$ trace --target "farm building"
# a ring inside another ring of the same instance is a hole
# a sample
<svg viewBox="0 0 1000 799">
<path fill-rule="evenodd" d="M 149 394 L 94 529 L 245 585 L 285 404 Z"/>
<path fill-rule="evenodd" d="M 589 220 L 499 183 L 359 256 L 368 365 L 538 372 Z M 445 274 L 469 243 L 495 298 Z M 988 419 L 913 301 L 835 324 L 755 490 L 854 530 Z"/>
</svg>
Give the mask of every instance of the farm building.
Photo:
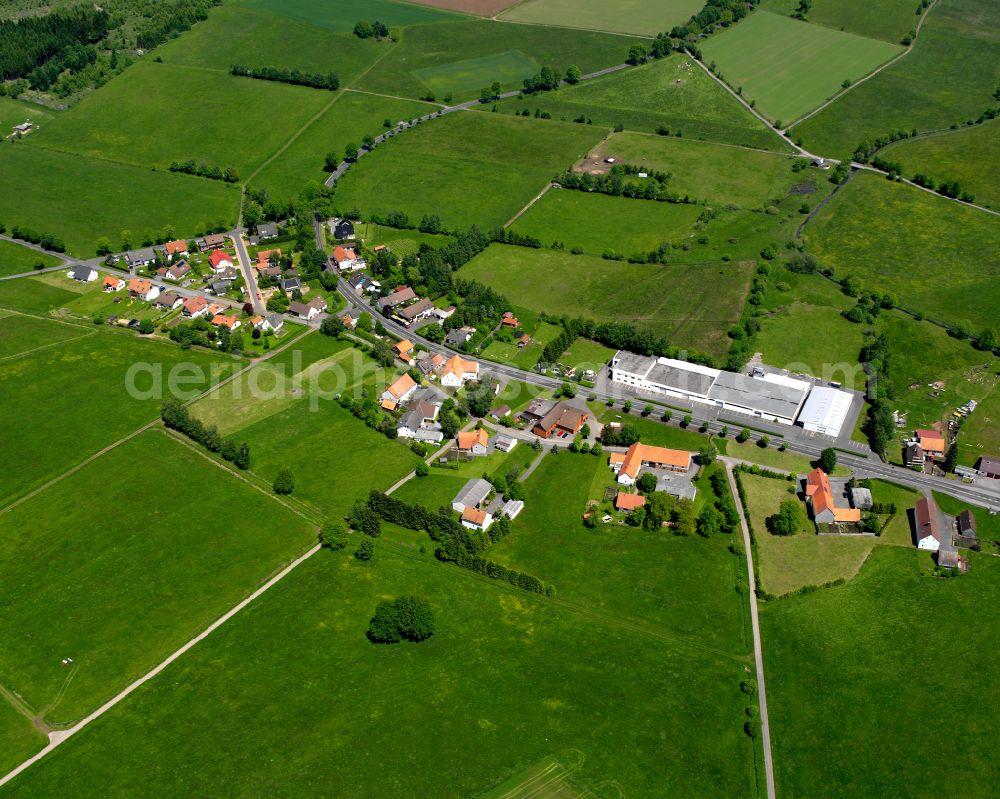
<svg viewBox="0 0 1000 799">
<path fill-rule="evenodd" d="M 521 413 L 521 418 L 528 422 L 533 433 L 539 437 L 547 439 L 554 435 L 559 436 L 575 436 L 586 423 L 589 415 L 585 409 L 577 408 L 564 401 L 559 401 L 536 399 Z"/>
<path fill-rule="evenodd" d="M 979 473 L 988 478 L 993 479 L 1000 479 L 1000 459 L 984 456 L 979 459 L 978 468 Z"/>
<path fill-rule="evenodd" d="M 849 508 L 837 507 L 829 478 L 823 470 L 816 468 L 807 475 L 805 493 L 807 501 L 811 508 L 814 520 L 819 524 L 842 523 L 858 523 L 861 519 L 861 511 L 857 508 Z"/>
<path fill-rule="evenodd" d="M 615 498 L 615 509 L 621 511 L 631 511 L 637 508 L 642 507 L 646 504 L 645 497 L 637 494 L 632 494 L 619 491 Z"/>
<path fill-rule="evenodd" d="M 977 529 L 975 517 L 971 511 L 967 509 L 961 512 L 957 518 L 957 527 L 959 535 L 967 542 L 975 542 L 977 535 Z"/>
<path fill-rule="evenodd" d="M 944 538 L 940 523 L 936 504 L 925 496 L 917 502 L 914 509 L 915 535 L 918 548 L 924 550 L 936 552 L 941 548 Z"/>
<path fill-rule="evenodd" d="M 493 486 L 483 478 L 472 478 L 465 484 L 452 501 L 452 509 L 458 513 L 462 513 L 468 507 L 477 508 L 489 497 L 493 490 Z"/>
<path fill-rule="evenodd" d="M 874 504 L 873 497 L 870 489 L 859 487 L 853 487 L 849 489 L 849 494 L 852 507 L 863 510 L 868 510 L 872 508 Z"/>
<path fill-rule="evenodd" d="M 459 452 L 464 452 L 476 456 L 484 455 L 488 452 L 489 440 L 488 433 L 483 427 L 477 430 L 467 431 L 459 431 L 457 435 L 457 448 Z"/>
<path fill-rule="evenodd" d="M 690 470 L 692 462 L 691 452 L 682 451 L 647 445 L 637 441 L 624 453 L 611 453 L 609 464 L 616 475 L 618 483 L 629 486 L 634 485 L 643 469 L 679 472 L 686 472 Z"/>
<path fill-rule="evenodd" d="M 924 452 L 919 443 L 915 442 L 909 442 L 904 450 L 904 459 L 907 466 L 922 468 L 926 462 L 926 457 Z"/>
<path fill-rule="evenodd" d="M 914 439 L 923 451 L 925 456 L 932 460 L 943 458 L 947 447 L 947 443 L 943 435 L 935 430 L 919 429 L 915 431 Z"/>
<path fill-rule="evenodd" d="M 441 386 L 460 388 L 466 381 L 479 379 L 479 366 L 478 362 L 464 359 L 457 355 L 453 355 L 444 365 L 441 376 Z"/>
<path fill-rule="evenodd" d="M 406 402 L 418 389 L 418 385 L 408 374 L 404 374 L 388 387 L 381 395 L 381 399 L 393 402 L 399 404 Z"/>
</svg>

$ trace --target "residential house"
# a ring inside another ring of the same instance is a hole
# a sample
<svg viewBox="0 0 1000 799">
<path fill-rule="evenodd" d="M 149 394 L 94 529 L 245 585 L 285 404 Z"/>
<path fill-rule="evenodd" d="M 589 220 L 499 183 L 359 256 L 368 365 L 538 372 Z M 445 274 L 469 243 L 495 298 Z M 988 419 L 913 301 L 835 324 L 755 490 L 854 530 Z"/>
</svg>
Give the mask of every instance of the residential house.
<svg viewBox="0 0 1000 799">
<path fill-rule="evenodd" d="M 915 529 L 915 536 L 918 549 L 936 552 L 940 549 L 944 540 L 944 535 L 941 529 L 936 503 L 924 496 L 916 503 L 914 511 Z"/>
<path fill-rule="evenodd" d="M 452 501 L 452 509 L 458 513 L 462 513 L 467 507 L 479 508 L 493 492 L 493 487 L 487 480 L 480 478 L 469 479 Z"/>
<path fill-rule="evenodd" d="M 334 248 L 331 260 L 341 272 L 351 272 L 366 268 L 366 262 L 358 256 L 355 250 L 338 245 Z"/>
<path fill-rule="evenodd" d="M 376 284 L 368 275 L 360 273 L 355 273 L 347 278 L 347 282 L 356 292 L 377 291 Z"/>
<path fill-rule="evenodd" d="M 423 298 L 402 309 L 399 314 L 408 325 L 414 322 L 432 315 L 434 309 L 433 305 L 429 299 Z"/>
<path fill-rule="evenodd" d="M 521 325 L 518 319 L 512 312 L 508 311 L 503 313 L 501 321 L 501 327 L 513 328 L 517 328 Z"/>
<path fill-rule="evenodd" d="M 166 243 L 165 246 L 166 255 L 171 259 L 176 256 L 187 256 L 189 252 L 189 247 L 187 242 L 183 240 L 174 240 Z"/>
<path fill-rule="evenodd" d="M 490 417 L 499 422 L 502 419 L 509 417 L 512 409 L 506 404 L 502 404 L 490 412 Z"/>
<path fill-rule="evenodd" d="M 137 250 L 129 251 L 124 254 L 124 259 L 126 264 L 130 270 L 147 266 L 155 262 L 156 258 L 156 253 L 152 247 L 148 247 Z"/>
<path fill-rule="evenodd" d="M 433 313 L 442 321 L 449 318 L 454 314 L 456 310 L 455 306 L 449 306 L 445 308 L 435 308 Z"/>
<path fill-rule="evenodd" d="M 461 347 L 469 341 L 475 333 L 477 329 L 470 327 L 462 327 L 449 331 L 445 338 L 445 343 L 450 346 L 455 347 Z"/>
<path fill-rule="evenodd" d="M 284 322 L 284 318 L 279 314 L 273 313 L 266 316 L 266 322 L 270 329 L 276 333 L 282 329 Z"/>
<path fill-rule="evenodd" d="M 938 460 L 943 459 L 947 446 L 947 444 L 943 434 L 935 430 L 923 429 L 919 429 L 915 431 L 915 439 L 923 451 L 926 457 L 932 460 Z"/>
<path fill-rule="evenodd" d="M 276 223 L 272 222 L 264 222 L 255 226 L 255 233 L 259 241 L 278 237 L 278 228 Z"/>
<path fill-rule="evenodd" d="M 208 310 L 208 303 L 203 297 L 198 296 L 187 299 L 183 301 L 183 316 L 190 318 L 197 318 L 206 315 Z"/>
<path fill-rule="evenodd" d="M 282 253 L 281 249 L 269 249 L 267 250 L 262 250 L 257 253 L 257 268 L 267 267 L 271 265 L 273 261 L 276 265 L 280 264 Z"/>
<path fill-rule="evenodd" d="M 355 240 L 355 228 L 352 221 L 346 219 L 340 220 L 335 219 L 331 226 L 334 237 L 338 240 Z"/>
<path fill-rule="evenodd" d="M 213 302 L 214 303 L 208 303 L 207 308 L 207 315 L 211 317 L 221 314 L 227 310 L 227 306 L 225 304 Z"/>
<path fill-rule="evenodd" d="M 419 352 L 416 357 L 416 362 L 417 368 L 431 379 L 434 379 L 436 371 L 440 370 L 445 362 L 444 357 L 438 353 L 431 354 L 426 352 Z"/>
<path fill-rule="evenodd" d="M 281 278 L 282 271 L 279 266 L 263 266 L 259 264 L 255 267 L 260 278 L 268 278 L 278 280 Z"/>
<path fill-rule="evenodd" d="M 481 456 L 487 454 L 489 443 L 489 439 L 487 431 L 483 428 L 469 431 L 459 431 L 457 435 L 457 451 L 476 456 Z"/>
<path fill-rule="evenodd" d="M 413 360 L 414 343 L 407 339 L 403 339 L 395 343 L 392 348 L 393 354 L 398 358 L 408 364 L 413 364 Z"/>
<path fill-rule="evenodd" d="M 508 453 L 517 445 L 518 441 L 515 437 L 503 434 L 499 434 L 495 440 L 495 448 L 501 452 Z"/>
<path fill-rule="evenodd" d="M 417 296 L 413 290 L 406 286 L 401 286 L 388 295 L 378 300 L 379 309 L 384 312 L 388 309 L 394 308 L 398 305 L 417 299 Z"/>
<path fill-rule="evenodd" d="M 870 489 L 855 486 L 848 489 L 850 499 L 852 507 L 862 510 L 869 510 L 873 508 L 874 504 L 873 497 Z"/>
<path fill-rule="evenodd" d="M 845 523 L 858 523 L 861 519 L 861 510 L 857 508 L 845 508 L 836 506 L 831 484 L 828 476 L 822 469 L 816 468 L 807 475 L 805 493 L 807 502 L 811 507 L 814 520 L 818 524 Z"/>
<path fill-rule="evenodd" d="M 532 341 L 531 337 L 527 334 L 523 334 L 517 341 L 517 346 L 519 350 L 523 349 L 529 345 Z"/>
<path fill-rule="evenodd" d="M 208 288 L 212 293 L 218 296 L 222 296 L 232 287 L 232 283 L 230 281 L 218 280 L 210 284 Z"/>
<path fill-rule="evenodd" d="M 126 283 L 124 279 L 116 275 L 109 275 L 104 278 L 103 289 L 106 292 L 116 292 L 125 288 Z"/>
<path fill-rule="evenodd" d="M 84 266 L 77 266 L 67 272 L 68 277 L 76 281 L 84 283 L 90 283 L 96 281 L 99 276 L 97 270 Z"/>
<path fill-rule="evenodd" d="M 317 296 L 309 301 L 308 305 L 316 309 L 318 313 L 326 312 L 329 307 L 325 298 L 321 296 Z"/>
<path fill-rule="evenodd" d="M 357 321 L 354 317 L 349 314 L 345 314 L 340 317 L 340 320 L 345 327 L 352 330 L 357 327 Z"/>
<path fill-rule="evenodd" d="M 298 302 L 292 302 L 288 308 L 288 313 L 303 319 L 310 321 L 320 313 L 319 309 L 314 305 Z"/>
<path fill-rule="evenodd" d="M 127 285 L 130 296 L 146 301 L 153 301 L 160 293 L 160 288 L 148 280 L 132 279 L 128 281 Z"/>
<path fill-rule="evenodd" d="M 258 315 L 253 315 L 248 321 L 253 330 L 260 330 L 263 332 L 271 328 L 268 321 L 264 316 Z"/>
<path fill-rule="evenodd" d="M 493 524 L 493 518 L 491 514 L 485 511 L 475 508 L 467 508 L 462 512 L 461 519 L 461 524 L 468 529 L 480 531 L 486 531 Z"/>
<path fill-rule="evenodd" d="M 195 240 L 200 252 L 205 252 L 222 248 L 225 244 L 225 237 L 221 234 L 212 234 Z"/>
<path fill-rule="evenodd" d="M 216 314 L 212 320 L 212 325 L 218 327 L 225 327 L 231 331 L 233 331 L 240 327 L 241 323 L 239 319 L 236 315 L 230 315 Z"/>
<path fill-rule="evenodd" d="M 183 279 L 191 270 L 190 266 L 186 261 L 182 260 L 162 270 L 162 278 L 171 281 L 177 282 Z M 158 276 L 161 270 L 157 270 Z"/>
<path fill-rule="evenodd" d="M 646 505 L 646 499 L 642 495 L 627 493 L 622 491 L 618 491 L 615 499 L 614 506 L 616 510 L 629 512 Z"/>
<path fill-rule="evenodd" d="M 429 391 L 425 395 L 413 397 L 397 423 L 397 433 L 400 438 L 418 438 L 433 443 L 440 443 L 444 438 L 437 420 L 441 405 Z"/>
<path fill-rule="evenodd" d="M 966 543 L 974 543 L 977 538 L 977 529 L 975 517 L 971 510 L 965 509 L 957 516 L 957 527 L 959 535 L 963 538 Z"/>
<path fill-rule="evenodd" d="M 924 452 L 919 443 L 915 442 L 909 442 L 904 449 L 904 459 L 907 466 L 914 468 L 922 469 L 926 462 L 926 457 Z"/>
<path fill-rule="evenodd" d="M 238 277 L 238 274 L 234 267 L 227 267 L 216 275 L 216 278 L 221 281 L 232 283 L 236 281 Z"/>
<path fill-rule="evenodd" d="M 993 479 L 1000 479 L 1000 459 L 984 456 L 980 458 L 977 468 L 979 473 L 988 478 Z"/>
<path fill-rule="evenodd" d="M 296 291 L 301 291 L 302 286 L 298 277 L 293 277 L 289 278 L 283 279 L 280 282 L 280 287 L 289 297 Z"/>
<path fill-rule="evenodd" d="M 381 395 L 382 400 L 395 403 L 399 405 L 404 403 L 412 397 L 419 387 L 418 385 L 409 374 L 404 374 L 391 384 Z"/>
<path fill-rule="evenodd" d="M 554 435 L 559 437 L 574 436 L 582 429 L 590 414 L 585 409 L 577 408 L 564 401 L 540 400 L 533 400 L 521 415 L 531 426 L 531 431 L 537 436 L 547 439 Z"/>
<path fill-rule="evenodd" d="M 441 374 L 441 385 L 446 387 L 459 388 L 466 382 L 470 380 L 479 380 L 479 362 L 464 359 L 458 355 L 453 355 L 443 366 Z"/>
<path fill-rule="evenodd" d="M 609 460 L 612 470 L 617 476 L 617 483 L 628 486 L 635 485 L 642 470 L 646 469 L 679 472 L 686 472 L 690 470 L 692 462 L 691 452 L 682 451 L 647 445 L 637 441 L 624 453 L 612 453 Z"/>
<path fill-rule="evenodd" d="M 183 298 L 174 292 L 167 291 L 162 293 L 155 299 L 154 304 L 155 307 L 162 310 L 172 310 L 180 307 L 183 303 Z"/>
<path fill-rule="evenodd" d="M 216 250 L 211 253 L 208 260 L 213 270 L 218 273 L 234 266 L 232 258 L 228 253 L 223 250 Z"/>
</svg>

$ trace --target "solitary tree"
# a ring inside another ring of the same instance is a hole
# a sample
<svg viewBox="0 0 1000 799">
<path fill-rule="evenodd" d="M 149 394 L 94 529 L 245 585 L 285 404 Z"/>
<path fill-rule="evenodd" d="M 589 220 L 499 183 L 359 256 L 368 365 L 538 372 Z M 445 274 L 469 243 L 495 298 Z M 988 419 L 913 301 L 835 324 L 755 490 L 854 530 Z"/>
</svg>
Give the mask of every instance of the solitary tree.
<svg viewBox="0 0 1000 799">
<path fill-rule="evenodd" d="M 357 560 L 365 562 L 371 560 L 374 554 L 374 540 L 368 536 L 362 537 L 357 550 L 354 552 L 354 556 Z"/>
<path fill-rule="evenodd" d="M 657 478 L 653 473 L 645 472 L 639 478 L 636 484 L 640 493 L 647 494 L 654 492 L 656 490 L 657 482 Z"/>
<path fill-rule="evenodd" d="M 357 145 L 352 142 L 345 147 L 345 156 L 346 160 L 351 161 L 355 161 L 358 156 L 358 149 Z"/>
<path fill-rule="evenodd" d="M 575 65 L 570 65 L 567 69 L 565 78 L 568 83 L 575 84 L 579 82 L 582 76 L 580 68 Z"/>
<path fill-rule="evenodd" d="M 718 455 L 718 451 L 713 443 L 710 442 L 699 449 L 698 460 L 701 465 L 707 467 L 714 463 Z"/>
<path fill-rule="evenodd" d="M 346 527 L 342 521 L 336 520 L 325 523 L 319 533 L 319 541 L 322 547 L 336 551 L 344 549 L 348 542 L 348 532 Z"/>
<path fill-rule="evenodd" d="M 325 155 L 324 167 L 325 171 L 332 172 L 338 168 L 340 161 L 338 153 L 335 151 L 330 151 Z"/>
<path fill-rule="evenodd" d="M 697 530 L 699 534 L 705 537 L 709 537 L 720 532 L 722 528 L 723 517 L 713 502 L 708 502 L 703 509 L 698 518 L 697 523 Z"/>
<path fill-rule="evenodd" d="M 802 512 L 799 503 L 792 498 L 781 502 L 778 514 L 767 517 L 766 522 L 767 529 L 774 535 L 788 536 L 796 534 L 801 528 L 803 524 Z"/>
<path fill-rule="evenodd" d="M 819 460 L 820 467 L 827 475 L 832 474 L 837 464 L 837 453 L 831 446 L 822 450 Z"/>
<path fill-rule="evenodd" d="M 292 473 L 289 469 L 283 469 L 277 475 L 274 481 L 273 488 L 275 494 L 282 495 L 291 495 L 294 489 L 294 477 Z"/>
</svg>

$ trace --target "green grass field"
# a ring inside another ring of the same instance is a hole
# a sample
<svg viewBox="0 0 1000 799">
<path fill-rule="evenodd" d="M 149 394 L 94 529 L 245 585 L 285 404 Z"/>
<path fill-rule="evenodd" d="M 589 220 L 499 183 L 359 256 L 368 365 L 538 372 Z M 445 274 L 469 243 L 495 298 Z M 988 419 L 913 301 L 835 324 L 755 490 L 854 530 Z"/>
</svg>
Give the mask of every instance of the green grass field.
<svg viewBox="0 0 1000 799">
<path fill-rule="evenodd" d="M 758 11 L 723 33 L 708 39 L 702 46 L 705 62 L 716 62 L 718 71 L 732 87 L 741 87 L 745 97 L 756 101 L 756 109 L 771 119 L 786 125 L 805 114 L 839 91 L 844 80 L 856 81 L 903 50 L 901 46 L 804 22 L 764 11 Z"/>
<path fill-rule="evenodd" d="M 875 538 L 818 536 L 802 502 L 803 527 L 798 534 L 791 536 L 775 536 L 767 530 L 765 523 L 767 517 L 777 513 L 782 501 L 793 496 L 787 491 L 794 484 L 781 480 L 745 474 L 741 476 L 748 500 L 747 512 L 756 536 L 759 575 L 763 589 L 771 594 L 780 595 L 808 585 L 817 585 L 840 578 L 849 579 L 856 574 L 877 543 Z"/>
<path fill-rule="evenodd" d="M 46 348 L 59 343 L 96 335 L 93 329 L 68 323 L 31 316 L 17 315 L 6 315 L 8 311 L 0 311 L 0 361 L 15 357 L 29 352 Z"/>
<path fill-rule="evenodd" d="M 58 265 L 60 261 L 57 257 L 36 251 L 28 247 L 0 239 L 0 276 L 7 276 L 32 271 L 40 264 L 44 267 L 50 267 Z"/>
<path fill-rule="evenodd" d="M 837 30 L 843 30 L 863 36 L 881 39 L 897 44 L 915 26 L 918 18 L 914 12 L 916 6 L 909 0 L 881 0 L 877 3 L 872 3 L 867 0 L 814 0 L 807 16 L 809 22 Z M 763 10 L 789 15 L 796 11 L 798 4 L 797 0 L 765 0 L 760 4 Z"/>
<path fill-rule="evenodd" d="M 380 20 L 393 27 L 461 19 L 458 15 L 420 5 L 390 0 L 340 0 L 332 4 L 324 0 L 239 0 L 239 6 L 268 11 L 290 19 L 336 32 L 351 32 L 358 20 Z"/>
<path fill-rule="evenodd" d="M 234 223 L 239 202 L 239 190 L 222 183 L 184 175 L 152 171 L 131 165 L 22 145 L 0 147 L 0 166 L 8 191 L 0 193 L 0 216 L 7 226 L 20 225 L 61 237 L 70 253 L 83 257 L 94 257 L 97 239 L 106 235 L 117 249 L 122 229 L 140 239 L 145 231 L 160 231 L 169 223 L 179 234 L 192 235 L 200 228 L 217 224 L 228 226 Z M 86 214 L 79 212 L 84 197 L 86 201 Z"/>
<path fill-rule="evenodd" d="M 940 0 L 931 11 L 911 53 L 894 65 L 839 99 L 831 106 L 793 130 L 811 151 L 834 157 L 848 156 L 865 137 L 885 136 L 895 130 L 928 130 L 945 128 L 976 118 L 988 108 L 996 106 L 991 96 L 1000 80 L 1000 6 L 990 0 Z M 878 12 L 883 4 L 870 4 L 873 12 Z"/>
<path fill-rule="evenodd" d="M 385 131 L 383 124 L 386 119 L 393 125 L 400 121 L 419 117 L 435 109 L 428 104 L 345 91 L 317 120 L 310 125 L 279 155 L 262 169 L 251 182 L 252 187 L 266 189 L 273 197 L 296 198 L 302 188 L 311 181 L 324 181 L 328 174 L 324 169 L 324 161 L 327 153 L 335 151 L 342 160 L 348 143 L 359 146 L 365 135 L 376 136 Z"/>
<path fill-rule="evenodd" d="M 357 81 L 357 87 L 375 92 L 414 98 L 422 97 L 429 91 L 437 94 L 439 101 L 450 92 L 455 101 L 477 98 L 482 88 L 499 79 L 506 90 L 520 88 L 524 79 L 537 73 L 542 64 L 563 70 L 575 63 L 584 74 L 623 62 L 634 39 L 596 32 L 515 24 L 479 19 L 469 19 L 454 23 L 414 26 L 403 31 L 400 43 L 369 72 Z"/>
<path fill-rule="evenodd" d="M 5 138 L 9 134 L 14 125 L 20 124 L 26 121 L 31 121 L 37 129 L 29 134 L 26 138 L 36 135 L 52 120 L 59 116 L 59 112 L 45 106 L 24 100 L 16 100 L 3 95 L 0 99 L 0 130 Z"/>
<path fill-rule="evenodd" d="M 0 621 L 0 630 L 8 644 L 0 654 L 3 683 L 51 723 L 68 723 L 81 718 L 201 630 L 314 540 L 315 527 L 163 433 L 151 431 L 117 448 L 3 516 L 5 535 L 0 543 L 4 612 Z M 70 656 L 76 665 L 68 671 L 59 661 Z M 39 579 L 39 562 L 45 562 L 44 579 Z"/>
<path fill-rule="evenodd" d="M 877 547 L 857 578 L 845 586 L 765 605 L 760 614 L 768 683 L 768 698 L 778 791 L 781 796 L 814 796 L 819 785 L 826 796 L 955 796 L 982 799 L 995 795 L 996 765 L 989 751 L 1000 730 L 991 700 L 1000 686 L 1000 673 L 993 651 L 994 629 L 985 610 L 1000 601 L 1000 564 L 996 558 L 972 555 L 971 571 L 959 579 L 945 580 L 919 576 L 917 553 L 893 547 Z M 944 756 L 955 768 L 927 768 L 927 764 Z M 872 757 L 872 742 L 877 741 L 878 756 Z"/>
<path fill-rule="evenodd" d="M 759 207 L 786 196 L 793 185 L 812 175 L 811 171 L 792 173 L 792 166 L 796 160 L 782 156 L 673 138 L 625 132 L 611 135 L 596 151 L 601 158 L 614 157 L 618 161 L 670 173 L 669 187 L 678 193 L 700 199 L 747 208 Z"/>
<path fill-rule="evenodd" d="M 44 276 L 37 276 L 0 281 L 0 308 L 11 309 L 31 314 L 46 314 L 52 309 L 64 307 L 78 298 L 80 293 L 63 286 L 54 285 L 46 281 Z M 67 284 L 71 282 L 64 275 L 63 279 Z"/>
<path fill-rule="evenodd" d="M 235 64 L 257 67 L 272 66 L 318 73 L 334 72 L 339 78 L 342 86 L 346 85 L 390 48 L 391 44 L 359 39 L 350 32 L 355 19 L 344 32 L 331 32 L 329 27 L 318 23 L 318 17 L 297 19 L 282 13 L 281 3 L 266 4 L 232 3 L 212 9 L 207 20 L 196 25 L 189 32 L 157 49 L 157 54 L 165 63 L 210 69 L 226 72 Z"/>
<path fill-rule="evenodd" d="M 1000 122 L 994 121 L 927 138 L 901 142 L 886 148 L 882 153 L 884 157 L 902 164 L 905 176 L 911 178 L 918 172 L 927 175 L 939 182 L 956 179 L 964 190 L 974 194 L 976 203 L 994 209 L 1000 208 Z"/>
<path fill-rule="evenodd" d="M 166 170 L 172 161 L 192 160 L 222 167 L 233 166 L 244 179 L 335 97 L 334 93 L 278 83 L 240 78 L 216 71 L 162 63 L 146 62 L 137 64 L 47 126 L 47 130 L 33 140 L 35 146 Z M 211 102 L 199 108 L 196 98 L 211 98 Z"/>
<path fill-rule="evenodd" d="M 860 277 L 866 288 L 897 294 L 900 305 L 949 324 L 961 319 L 970 320 L 976 332 L 995 322 L 999 298 L 994 254 L 1000 251 L 1000 230 L 991 216 L 908 186 L 890 182 L 876 175 L 856 175 L 806 229 L 813 251 L 825 267 L 831 267 L 839 279 L 853 274 Z"/>
<path fill-rule="evenodd" d="M 505 223 L 545 187 L 546 183 L 585 154 L 601 135 L 603 131 L 476 112 L 457 113 L 429 122 L 388 141 L 363 158 L 338 182 L 337 203 L 346 208 L 358 207 L 363 213 L 403 211 L 416 223 L 426 213 L 438 214 L 446 228 L 463 229 L 474 223 L 487 230 Z"/>
<path fill-rule="evenodd" d="M 588 254 L 599 255 L 610 248 L 627 255 L 654 250 L 661 244 L 689 233 L 701 210 L 699 206 L 655 202 L 574 191 L 551 190 L 512 225 L 515 232 L 536 237 L 546 245 L 560 240 L 568 247 L 582 247 Z"/>
<path fill-rule="evenodd" d="M 662 125 L 688 139 L 699 139 L 779 151 L 788 151 L 787 145 L 766 126 L 746 110 L 686 56 L 675 54 L 662 60 L 552 92 L 503 101 L 499 106 L 500 110 L 512 113 L 524 110 L 549 112 L 555 119 L 571 121 L 581 117 L 592 120 L 593 124 L 608 127 L 621 125 L 630 130 L 653 133 Z"/>
<path fill-rule="evenodd" d="M 494 245 L 461 270 L 461 277 L 486 283 L 504 295 L 513 303 L 538 311 L 592 318 L 597 321 L 614 320 L 631 321 L 669 337 L 672 343 L 719 355 L 727 348 L 726 331 L 740 315 L 748 288 L 752 264 L 715 264 L 694 266 L 628 264 L 585 255 L 575 256 L 564 251 L 532 250 L 502 245 Z M 665 295 L 661 288 L 670 285 L 673 289 Z"/>
<path fill-rule="evenodd" d="M 615 354 L 615 350 L 585 338 L 578 338 L 562 355 L 559 360 L 565 365 L 579 370 L 584 369 L 599 371 L 601 367 L 607 365 Z"/>
<path fill-rule="evenodd" d="M 742 730 L 746 700 L 738 688 L 746 663 L 664 635 L 638 634 L 579 608 L 481 580 L 412 550 L 411 543 L 393 545 L 388 533 L 378 541 L 374 561 L 361 565 L 346 553 L 320 553 L 140 692 L 9 786 L 8 797 L 55 797 L 71 789 L 111 797 L 146 795 L 204 795 L 225 783 L 230 796 L 354 794 L 360 785 L 369 796 L 474 796 L 490 790 L 547 756 L 571 748 L 581 764 L 573 779 L 630 796 L 730 797 L 755 795 L 753 746 Z M 376 603 L 406 593 L 428 598 L 436 616 L 435 635 L 420 645 L 374 646 L 364 636 Z M 240 740 L 220 760 L 217 747 L 237 728 Z M 737 606 L 738 596 L 726 585 L 730 606 Z M 671 575 L 659 572 L 659 584 L 670 583 Z"/>
<path fill-rule="evenodd" d="M 6 773 L 43 748 L 47 742 L 47 738 L 36 728 L 32 725 L 31 721 L 19 712 L 4 698 L 0 698 L 0 771 Z"/>
<path fill-rule="evenodd" d="M 592 0 L 529 0 L 514 6 L 500 15 L 502 19 L 544 25 L 575 27 L 616 33 L 652 36 L 682 24 L 701 10 L 700 0 L 673 0 L 651 3 L 640 0 L 615 0 L 609 3 Z"/>
<path fill-rule="evenodd" d="M 175 346 L 141 339 L 130 333 L 100 329 L 99 333 L 0 361 L 0 394 L 6 399 L 0 406 L 0 423 L 5 431 L 4 448 L 8 460 L 19 468 L 0 471 L 0 503 L 24 493 L 50 477 L 60 474 L 90 455 L 157 417 L 161 400 L 156 396 L 131 396 L 125 385 L 132 364 L 150 364 L 153 371 L 162 373 L 164 387 L 171 369 L 181 361 L 202 369 L 203 379 L 192 384 L 207 386 L 208 371 L 214 368 L 225 376 L 235 363 L 203 351 L 183 351 Z M 153 395 L 154 383 L 144 368 L 134 379 L 136 388 Z M 98 328 L 79 327 L 81 334 Z M 6 301 L 0 291 L 0 308 Z M 5 319 L 8 330 L 14 324 Z"/>
</svg>

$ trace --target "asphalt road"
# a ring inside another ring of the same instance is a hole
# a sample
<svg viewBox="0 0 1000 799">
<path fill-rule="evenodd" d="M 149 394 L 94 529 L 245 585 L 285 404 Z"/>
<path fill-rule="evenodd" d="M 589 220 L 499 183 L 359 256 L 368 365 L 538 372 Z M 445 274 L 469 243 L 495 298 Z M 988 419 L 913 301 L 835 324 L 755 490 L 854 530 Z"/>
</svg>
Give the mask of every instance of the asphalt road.
<svg viewBox="0 0 1000 799">
<path fill-rule="evenodd" d="M 239 261 L 251 302 L 256 313 L 262 315 L 266 314 L 266 306 L 261 297 L 252 265 L 243 238 L 243 230 L 239 228 L 227 234 L 233 242 L 238 254 Z"/>
</svg>

